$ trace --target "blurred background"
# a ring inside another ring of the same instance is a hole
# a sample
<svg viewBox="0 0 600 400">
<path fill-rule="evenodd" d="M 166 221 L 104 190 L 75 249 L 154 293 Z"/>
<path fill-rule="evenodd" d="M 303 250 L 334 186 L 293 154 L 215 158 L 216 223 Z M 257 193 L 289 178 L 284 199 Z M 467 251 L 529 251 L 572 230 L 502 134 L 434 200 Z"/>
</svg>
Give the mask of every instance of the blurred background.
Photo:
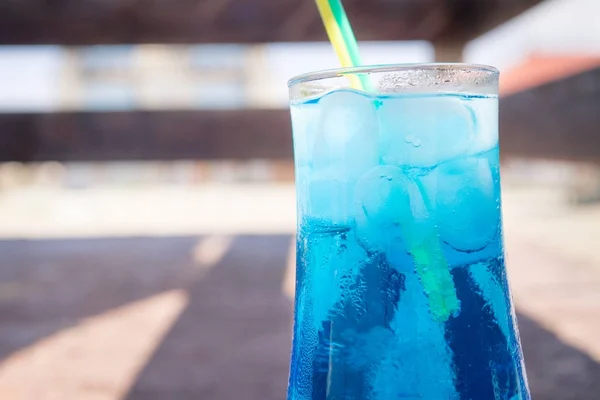
<svg viewBox="0 0 600 400">
<path fill-rule="evenodd" d="M 285 80 L 298 73 L 337 66 L 312 0 L 4 0 L 0 8 L 0 398 L 11 400 L 273 400 L 285 398 L 292 320 L 295 215 L 291 137 Z M 501 139 L 508 266 L 534 400 L 597 400 L 600 392 L 600 29 L 598 0 L 348 0 L 344 1 L 367 63 L 461 61 L 496 65 L 501 71 Z"/>
</svg>

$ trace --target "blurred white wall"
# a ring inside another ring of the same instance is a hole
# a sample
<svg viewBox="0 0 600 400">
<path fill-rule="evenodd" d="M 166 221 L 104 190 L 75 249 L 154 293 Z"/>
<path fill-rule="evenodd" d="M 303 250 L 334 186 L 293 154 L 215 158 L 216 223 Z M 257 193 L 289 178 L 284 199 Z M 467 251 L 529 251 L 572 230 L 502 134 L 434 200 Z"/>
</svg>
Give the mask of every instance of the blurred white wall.
<svg viewBox="0 0 600 400">
<path fill-rule="evenodd" d="M 0 112 L 75 110 L 186 109 L 287 108 L 288 97 L 287 80 L 296 74 L 337 67 L 338 62 L 328 42 L 316 43 L 283 43 L 262 45 L 210 44 L 188 46 L 180 45 L 97 46 L 70 48 L 37 46 L 17 47 L 0 45 Z M 360 45 L 365 64 L 425 62 L 433 60 L 433 48 L 428 42 L 365 42 Z"/>
<path fill-rule="evenodd" d="M 596 55 L 600 54 L 600 0 L 547 0 L 508 22 L 469 43 L 465 50 L 465 62 L 490 64 L 502 69 L 506 69 L 517 64 L 530 53 L 554 54 L 574 54 L 581 55 L 592 54 Z"/>
<path fill-rule="evenodd" d="M 59 102 L 60 84 L 59 80 L 64 54 L 60 47 L 52 46 L 3 46 L 0 51 L 0 111 L 42 111 L 55 109 Z"/>
</svg>

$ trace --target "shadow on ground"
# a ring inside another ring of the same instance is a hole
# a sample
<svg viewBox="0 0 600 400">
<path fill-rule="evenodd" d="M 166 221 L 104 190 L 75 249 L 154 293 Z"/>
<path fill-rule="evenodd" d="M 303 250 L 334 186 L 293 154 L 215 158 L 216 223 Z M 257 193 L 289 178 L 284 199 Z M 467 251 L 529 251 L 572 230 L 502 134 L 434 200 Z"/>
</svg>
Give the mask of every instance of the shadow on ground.
<svg viewBox="0 0 600 400">
<path fill-rule="evenodd" d="M 526 316 L 518 314 L 519 326 L 526 364 L 529 383 L 533 400 L 597 400 L 600 395 L 600 364 L 584 353 L 564 343 L 551 332 L 545 329 Z"/>
<path fill-rule="evenodd" d="M 56 332 L 75 325 L 83 318 L 93 316 L 159 293 L 188 285 L 194 267 L 191 253 L 200 238 L 194 237 L 155 238 L 39 240 L 0 240 L 0 355 L 2 359 L 22 348 L 30 345 Z"/>
<path fill-rule="evenodd" d="M 283 399 L 286 391 L 292 310 L 291 303 L 281 291 L 290 241 L 289 237 L 242 237 L 235 240 L 232 247 L 219 264 L 203 279 L 190 289 L 190 303 L 141 374 L 127 400 L 205 399 L 218 400 L 245 399 L 267 400 Z"/>
<path fill-rule="evenodd" d="M 281 291 L 290 239 L 287 235 L 271 236 L 238 236 L 218 264 L 201 277 L 194 275 L 193 252 L 199 237 L 10 241 L 0 241 L 0 355 L 2 359 L 90 316 L 175 288 L 185 289 L 189 294 L 189 303 L 132 383 L 125 400 L 185 400 L 192 399 L 229 400 L 282 400 L 285 395 L 290 344 L 291 304 Z M 584 353 L 560 341 L 556 336 L 525 316 L 518 315 L 533 400 L 597 400 L 600 389 L 600 365 Z"/>
</svg>

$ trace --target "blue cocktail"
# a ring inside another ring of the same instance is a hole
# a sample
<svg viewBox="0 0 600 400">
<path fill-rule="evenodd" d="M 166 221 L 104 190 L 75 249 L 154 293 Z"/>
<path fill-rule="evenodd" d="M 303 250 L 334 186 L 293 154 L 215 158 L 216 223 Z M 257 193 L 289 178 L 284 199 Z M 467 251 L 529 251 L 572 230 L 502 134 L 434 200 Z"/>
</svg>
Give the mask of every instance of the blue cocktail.
<svg viewBox="0 0 600 400">
<path fill-rule="evenodd" d="M 333 71 L 299 77 L 290 82 L 295 158 L 298 214 L 295 322 L 288 400 L 388 400 L 395 399 L 454 400 L 529 400 L 520 344 L 505 271 L 501 219 L 498 137 L 497 71 L 493 68 L 459 65 L 424 65 L 420 66 L 396 66 Z M 369 91 L 351 89 L 349 78 L 358 76 L 369 81 Z"/>
</svg>

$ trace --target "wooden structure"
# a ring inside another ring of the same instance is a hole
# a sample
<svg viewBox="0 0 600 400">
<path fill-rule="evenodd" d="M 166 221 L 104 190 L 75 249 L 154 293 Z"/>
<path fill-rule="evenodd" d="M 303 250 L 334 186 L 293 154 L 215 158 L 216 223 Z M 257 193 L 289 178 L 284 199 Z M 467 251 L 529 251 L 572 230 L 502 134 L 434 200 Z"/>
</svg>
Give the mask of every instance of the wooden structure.
<svg viewBox="0 0 600 400">
<path fill-rule="evenodd" d="M 0 6 L 0 44 L 55 44 L 70 45 L 152 43 L 251 43 L 326 40 L 313 0 L 155 0 L 150 2 L 146 0 L 21 0 L 3 2 Z M 517 15 L 543 0 L 346 0 L 344 3 L 361 40 L 405 40 L 418 39 L 449 43 L 464 42 Z"/>
<path fill-rule="evenodd" d="M 0 114 L 0 161 L 92 161 L 125 160 L 223 159 L 292 159 L 290 116 L 288 110 L 239 110 L 231 111 L 211 110 L 206 111 L 98 112 L 51 113 L 39 114 Z"/>
<path fill-rule="evenodd" d="M 261 158 L 290 160 L 293 154 L 288 110 L 201 111 L 144 111 L 97 113 L 85 112 L 22 114 L 0 114 L 0 161 L 66 161 L 204 159 L 242 159 Z M 79 45 L 133 43 L 218 43 L 229 42 L 248 43 L 325 40 L 325 36 L 312 0 L 292 1 L 248 0 L 157 0 L 150 2 L 139 0 L 20 0 L 0 4 L 0 44 L 42 44 Z M 503 97 L 501 101 L 501 139 L 504 156 L 514 156 L 584 160 L 600 163 L 600 137 L 596 129 L 600 124 L 600 69 L 592 68 L 563 79 Z M 456 57 L 465 42 L 541 1 L 536 0 L 346 0 L 345 5 L 362 40 L 396 40 L 423 39 L 433 42 L 439 59 Z"/>
<path fill-rule="evenodd" d="M 288 110 L 212 110 L 208 111 L 161 111 L 105 113 L 89 112 L 34 114 L 0 114 L 0 161 L 50 161 L 154 160 L 177 159 L 254 159 L 258 158 L 291 160 L 292 150 L 289 115 Z M 600 164 L 600 66 L 575 75 L 501 98 L 500 117 L 502 156 L 517 157 L 591 162 Z"/>
</svg>

